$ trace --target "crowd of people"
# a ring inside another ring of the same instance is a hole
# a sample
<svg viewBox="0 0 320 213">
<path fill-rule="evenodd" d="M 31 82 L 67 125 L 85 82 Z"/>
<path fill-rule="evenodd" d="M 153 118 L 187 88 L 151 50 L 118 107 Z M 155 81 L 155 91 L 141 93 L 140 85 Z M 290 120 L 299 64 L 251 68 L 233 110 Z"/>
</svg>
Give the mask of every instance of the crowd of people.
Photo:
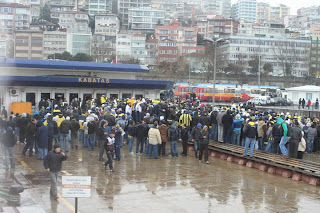
<svg viewBox="0 0 320 213">
<path fill-rule="evenodd" d="M 19 114 L 2 115 L 0 126 L 1 130 L 2 144 L 5 148 L 6 162 L 6 168 L 15 168 L 13 157 L 16 140 L 24 144 L 22 155 L 37 155 L 39 160 L 44 160 L 53 147 L 58 148 L 64 153 L 78 149 L 98 150 L 99 156 L 97 160 L 104 161 L 105 168 L 113 171 L 113 160 L 120 161 L 122 147 L 128 144 L 128 155 L 139 155 L 146 154 L 147 158 L 157 159 L 161 156 L 169 156 L 173 157 L 184 156 L 188 154 L 187 145 L 188 141 L 194 141 L 194 156 L 200 161 L 204 158 L 204 162 L 208 164 L 208 145 L 210 140 L 245 147 L 243 155 L 246 156 L 250 147 L 249 157 L 253 157 L 253 150 L 257 149 L 267 152 L 281 155 L 285 158 L 296 158 L 303 159 L 303 152 L 311 153 L 320 151 L 320 123 L 318 118 L 299 117 L 295 114 L 285 113 L 277 114 L 271 110 L 267 111 L 256 110 L 254 106 L 232 104 L 228 106 L 214 107 L 210 105 L 191 100 L 168 99 L 164 101 L 154 101 L 143 98 L 136 100 L 129 100 L 107 99 L 104 95 L 95 100 L 87 100 L 83 103 L 74 98 L 69 105 L 55 100 L 50 104 L 43 99 L 39 104 L 39 109 L 31 115 L 25 113 Z M 178 143 L 182 141 L 182 153 L 178 151 Z M 167 153 L 167 144 L 170 144 L 170 152 Z"/>
</svg>

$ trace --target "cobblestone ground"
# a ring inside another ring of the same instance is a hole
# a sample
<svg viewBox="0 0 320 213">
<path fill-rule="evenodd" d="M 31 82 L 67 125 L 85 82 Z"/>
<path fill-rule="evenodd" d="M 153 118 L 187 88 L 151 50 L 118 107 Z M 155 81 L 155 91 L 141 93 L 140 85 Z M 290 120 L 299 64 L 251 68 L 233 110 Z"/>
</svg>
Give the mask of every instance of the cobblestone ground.
<svg viewBox="0 0 320 213">
<path fill-rule="evenodd" d="M 279 212 L 320 212 L 320 188 L 315 186 L 270 174 L 211 157 L 209 158 L 210 164 L 206 165 L 195 158 L 193 152 L 189 152 L 187 157 L 163 157 L 159 160 L 153 159 L 147 159 L 145 155 L 129 155 L 126 146 L 121 149 L 121 161 L 113 163 L 115 168 L 114 174 L 104 170 L 102 162 L 98 160 L 98 150 L 91 152 L 86 149 L 72 150 L 68 153 L 69 158 L 63 165 L 63 173 L 75 175 L 92 175 L 92 198 L 79 199 L 79 212 L 83 213 L 114 212 L 162 212 L 172 212 L 176 213 L 195 212 Z M 72 212 L 74 208 L 74 199 L 66 198 L 61 198 L 57 201 L 50 199 L 49 193 L 50 181 L 43 167 L 42 162 L 34 157 L 20 156 L 23 145 L 19 144 L 16 148 L 17 167 L 12 176 L 1 167 L 0 174 L 1 185 L 3 189 L 9 186 L 13 177 L 27 189 L 21 194 L 21 202 L 14 205 L 23 212 L 36 212 L 33 208 L 42 209 L 46 212 Z M 0 198 L 0 207 L 10 206 L 4 199 Z M 58 184 L 61 185 L 61 177 Z"/>
</svg>

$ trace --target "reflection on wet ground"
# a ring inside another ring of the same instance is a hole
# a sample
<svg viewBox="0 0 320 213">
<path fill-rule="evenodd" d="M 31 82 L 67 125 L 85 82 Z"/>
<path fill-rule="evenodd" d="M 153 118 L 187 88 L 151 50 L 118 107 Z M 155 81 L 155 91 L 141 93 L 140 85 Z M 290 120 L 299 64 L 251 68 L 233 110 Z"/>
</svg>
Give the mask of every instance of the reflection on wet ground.
<svg viewBox="0 0 320 213">
<path fill-rule="evenodd" d="M 147 159 L 145 155 L 128 155 L 126 146 L 122 150 L 121 162 L 116 161 L 114 174 L 104 170 L 102 162 L 98 160 L 98 150 L 91 152 L 87 150 L 73 150 L 69 153 L 69 158 L 62 169 L 73 175 L 92 175 L 92 199 L 79 199 L 79 212 L 107 212 L 111 211 L 118 212 L 199 212 L 320 212 L 320 188 L 306 184 L 231 163 L 215 158 L 209 158 L 210 164 L 199 163 L 192 152 L 186 157 L 164 157 L 159 160 Z M 28 177 L 26 183 L 31 187 L 21 194 L 21 205 L 39 205 L 47 212 L 70 212 L 74 205 L 74 199 L 59 199 L 58 201 L 50 200 L 49 194 L 50 180 L 44 176 L 33 177 L 34 183 Z M 34 158 L 25 157 L 21 158 L 35 171 L 42 175 L 44 171 L 42 163 Z M 15 173 L 18 177 L 21 173 L 28 176 L 28 172 L 20 165 Z M 19 150 L 23 146 L 18 145 Z"/>
</svg>

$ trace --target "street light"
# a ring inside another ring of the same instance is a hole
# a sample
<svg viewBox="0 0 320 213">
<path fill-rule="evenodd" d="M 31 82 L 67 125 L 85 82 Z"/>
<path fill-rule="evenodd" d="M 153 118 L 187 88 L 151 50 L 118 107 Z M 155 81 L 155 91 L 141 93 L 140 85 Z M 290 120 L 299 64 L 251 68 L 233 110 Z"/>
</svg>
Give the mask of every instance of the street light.
<svg viewBox="0 0 320 213">
<path fill-rule="evenodd" d="M 216 54 L 217 44 L 220 43 L 226 42 L 227 40 L 223 38 L 219 38 L 215 40 L 214 40 L 210 38 L 205 37 L 203 40 L 204 41 L 212 43 L 214 46 L 214 66 L 213 83 L 213 89 L 212 106 L 212 111 L 215 105 L 215 99 L 216 89 L 215 91 L 216 83 L 216 76 L 217 62 L 217 58 Z"/>
</svg>

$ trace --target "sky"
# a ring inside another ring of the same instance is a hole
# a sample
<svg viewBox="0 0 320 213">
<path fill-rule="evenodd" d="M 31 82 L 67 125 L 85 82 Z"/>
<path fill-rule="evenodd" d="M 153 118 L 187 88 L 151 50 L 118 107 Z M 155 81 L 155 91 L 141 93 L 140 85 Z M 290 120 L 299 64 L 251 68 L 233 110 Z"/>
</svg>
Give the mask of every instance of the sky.
<svg viewBox="0 0 320 213">
<path fill-rule="evenodd" d="M 318 0 L 256 0 L 259 2 L 265 2 L 270 4 L 271 5 L 275 6 L 281 3 L 282 4 L 283 4 L 290 7 L 291 9 L 291 15 L 295 15 L 297 14 L 297 10 L 302 7 L 307 7 L 315 5 L 320 5 L 320 1 Z M 232 0 L 232 3 L 234 3 L 238 0 Z"/>
</svg>

